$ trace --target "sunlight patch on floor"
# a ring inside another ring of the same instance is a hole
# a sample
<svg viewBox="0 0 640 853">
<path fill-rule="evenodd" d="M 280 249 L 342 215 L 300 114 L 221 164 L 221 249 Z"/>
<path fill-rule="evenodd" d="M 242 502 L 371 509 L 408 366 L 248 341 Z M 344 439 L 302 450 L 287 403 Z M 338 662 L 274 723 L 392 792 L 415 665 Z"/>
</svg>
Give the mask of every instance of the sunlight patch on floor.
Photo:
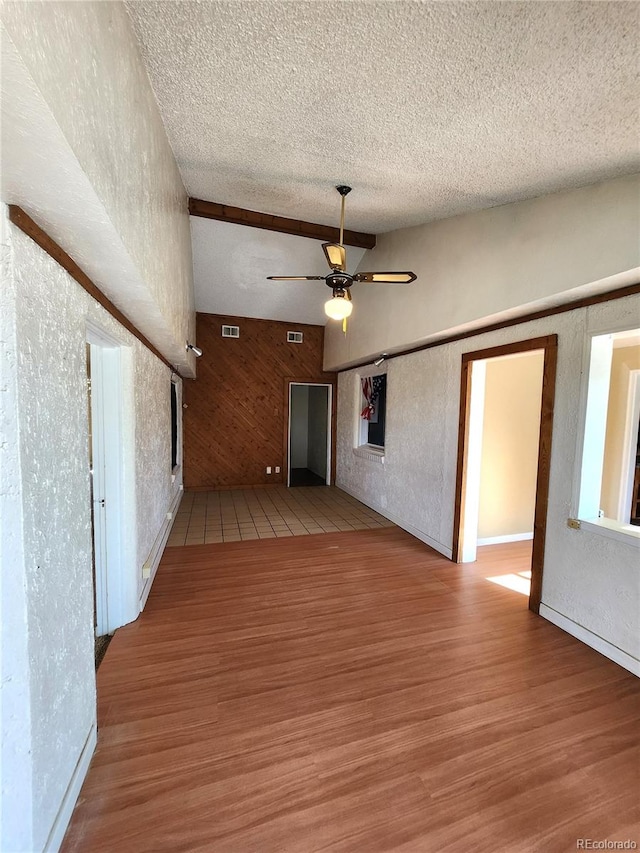
<svg viewBox="0 0 640 853">
<path fill-rule="evenodd" d="M 528 597 L 530 594 L 530 572 L 523 572 L 519 573 L 513 573 L 485 578 L 491 582 L 497 584 Z"/>
</svg>

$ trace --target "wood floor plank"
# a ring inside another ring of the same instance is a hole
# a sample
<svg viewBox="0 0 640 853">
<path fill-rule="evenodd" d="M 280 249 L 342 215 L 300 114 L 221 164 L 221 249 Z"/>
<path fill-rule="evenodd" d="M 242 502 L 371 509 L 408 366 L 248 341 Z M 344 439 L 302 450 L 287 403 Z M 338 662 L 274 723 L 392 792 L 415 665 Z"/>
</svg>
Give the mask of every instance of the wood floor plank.
<svg viewBox="0 0 640 853">
<path fill-rule="evenodd" d="M 62 849 L 66 853 L 314 853 L 325 851 L 420 853 L 491 851 L 562 853 L 576 849 L 576 838 L 640 841 L 639 764 L 640 681 L 527 609 L 527 597 L 486 579 L 528 570 L 530 542 L 482 548 L 477 564 L 456 566 L 396 527 L 321 535 L 167 549 L 141 619 L 117 632 L 98 672 L 99 744 Z"/>
</svg>

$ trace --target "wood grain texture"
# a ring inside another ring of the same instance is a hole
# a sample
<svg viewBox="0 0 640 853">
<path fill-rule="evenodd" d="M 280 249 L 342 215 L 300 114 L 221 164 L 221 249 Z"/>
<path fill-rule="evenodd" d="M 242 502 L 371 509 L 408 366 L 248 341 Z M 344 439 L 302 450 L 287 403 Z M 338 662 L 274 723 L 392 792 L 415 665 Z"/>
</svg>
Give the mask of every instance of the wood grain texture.
<svg viewBox="0 0 640 853">
<path fill-rule="evenodd" d="M 195 216 L 233 223 L 262 229 L 320 240 L 326 242 L 338 242 L 340 233 L 338 228 L 249 210 L 204 200 L 189 198 L 189 213 Z M 344 244 L 369 249 L 374 248 L 376 244 L 376 236 L 372 234 L 357 232 L 345 229 L 343 236 Z"/>
<path fill-rule="evenodd" d="M 458 438 L 456 468 L 456 481 L 453 530 L 452 559 L 456 564 L 461 561 L 464 544 L 463 523 L 466 504 L 466 480 L 468 449 L 468 443 L 467 436 L 469 427 L 470 415 L 471 373 L 471 362 L 463 357 L 461 370 L 459 415 L 458 420 Z"/>
<path fill-rule="evenodd" d="M 456 566 L 404 532 L 396 529 L 169 549 L 161 565 L 146 609 L 138 621 L 117 631 L 98 674 L 99 744 L 63 847 L 65 853 L 287 853 L 402 851 L 406 853 L 525 853 L 569 853 L 579 837 L 638 840 L 638 737 L 640 682 L 629 673 L 526 609 L 526 598 L 485 579 L 527 568 L 531 554 L 526 542 L 483 548 L 478 564 Z"/>
<path fill-rule="evenodd" d="M 552 336 L 545 346 L 544 357 L 541 405 L 536 492 L 536 500 L 534 516 L 534 530 L 532 564 L 531 587 L 529 607 L 534 613 L 539 613 L 542 593 L 542 584 L 545 548 L 552 445 L 557 359 L 557 336 Z"/>
<path fill-rule="evenodd" d="M 184 385 L 184 450 L 185 488 L 201 490 L 240 486 L 273 485 L 283 483 L 286 455 L 283 437 L 285 426 L 285 398 L 283 392 L 285 381 L 314 377 L 317 381 L 332 384 L 335 392 L 335 373 L 324 373 L 322 367 L 324 327 L 318 326 L 206 314 L 197 314 L 197 342 L 205 353 L 198 361 L 197 379 Z M 221 324 L 240 325 L 239 339 L 221 337 Z M 302 344 L 287 343 L 287 330 L 302 330 L 305 338 Z M 266 466 L 279 466 L 282 473 L 266 475 Z"/>
<path fill-rule="evenodd" d="M 182 377 L 178 371 L 153 345 L 137 328 L 107 297 L 83 271 L 69 255 L 21 208 L 15 205 L 9 205 L 9 220 L 35 242 L 54 260 L 70 274 L 75 281 L 117 321 L 178 376 Z"/>
</svg>

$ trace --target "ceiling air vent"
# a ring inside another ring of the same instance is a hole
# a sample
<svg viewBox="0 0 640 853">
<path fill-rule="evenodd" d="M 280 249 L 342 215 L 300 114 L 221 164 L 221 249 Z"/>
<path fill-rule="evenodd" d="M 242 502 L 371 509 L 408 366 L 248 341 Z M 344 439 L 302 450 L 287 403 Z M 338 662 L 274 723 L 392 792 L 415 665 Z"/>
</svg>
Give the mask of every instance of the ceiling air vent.
<svg viewBox="0 0 640 853">
<path fill-rule="evenodd" d="M 222 325 L 222 338 L 239 338 L 239 326 L 226 325 Z"/>
<path fill-rule="evenodd" d="M 287 342 L 294 343 L 299 343 L 299 344 L 303 343 L 303 333 L 299 331 L 287 331 Z"/>
</svg>

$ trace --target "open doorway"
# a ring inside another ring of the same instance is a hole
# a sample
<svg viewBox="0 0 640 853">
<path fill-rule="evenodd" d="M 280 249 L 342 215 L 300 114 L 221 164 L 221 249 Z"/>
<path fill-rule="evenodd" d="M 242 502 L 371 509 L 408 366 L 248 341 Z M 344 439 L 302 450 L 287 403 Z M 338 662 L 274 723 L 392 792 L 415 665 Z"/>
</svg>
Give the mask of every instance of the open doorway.
<svg viewBox="0 0 640 853">
<path fill-rule="evenodd" d="M 289 382 L 289 409 L 287 451 L 288 465 L 287 485 L 292 487 L 299 486 L 324 486 L 330 484 L 331 470 L 331 433 L 332 385 L 326 384 Z"/>
<path fill-rule="evenodd" d="M 513 588 L 528 595 L 530 609 L 538 613 L 542 583 L 557 345 L 556 336 L 550 336 L 463 355 L 458 464 L 455 511 L 453 559 L 457 562 L 472 562 L 476 560 L 478 547 L 510 544 L 518 558 L 519 569 L 511 581 Z M 522 553 L 531 549 L 531 571 L 522 571 Z"/>
</svg>

